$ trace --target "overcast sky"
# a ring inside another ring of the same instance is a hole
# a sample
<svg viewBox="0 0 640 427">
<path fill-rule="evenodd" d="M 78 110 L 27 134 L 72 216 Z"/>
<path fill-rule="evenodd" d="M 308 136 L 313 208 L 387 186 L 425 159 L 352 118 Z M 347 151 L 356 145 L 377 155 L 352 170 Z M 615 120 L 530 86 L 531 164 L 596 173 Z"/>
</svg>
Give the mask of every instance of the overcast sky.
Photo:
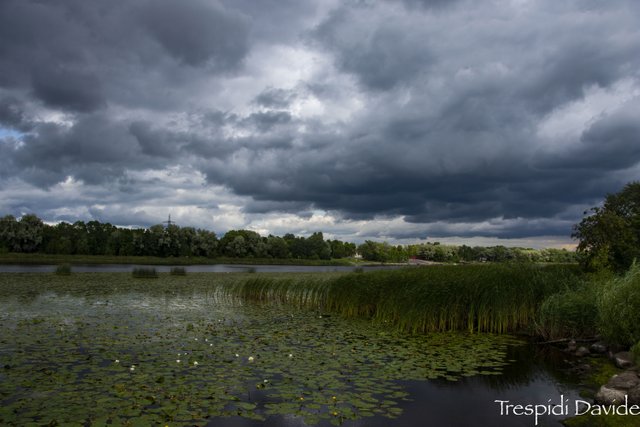
<svg viewBox="0 0 640 427">
<path fill-rule="evenodd" d="M 425 239 L 456 243 L 558 246 L 571 243 L 570 230 L 587 209 L 631 181 L 640 179 L 640 3 L 636 0 L 467 0 L 179 0 L 0 0 L 0 215 L 34 213 L 49 222 L 95 219 L 123 226 L 149 226 L 171 217 L 179 224 L 222 232 L 245 227 L 266 234 L 325 232 L 325 236 L 359 242 L 368 239 L 404 244 Z"/>
</svg>

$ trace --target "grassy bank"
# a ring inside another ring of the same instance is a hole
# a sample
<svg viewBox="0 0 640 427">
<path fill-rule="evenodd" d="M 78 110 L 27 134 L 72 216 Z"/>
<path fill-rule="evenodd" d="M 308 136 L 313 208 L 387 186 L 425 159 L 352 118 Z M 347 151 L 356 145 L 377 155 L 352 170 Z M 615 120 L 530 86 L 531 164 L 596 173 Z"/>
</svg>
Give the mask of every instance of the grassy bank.
<svg viewBox="0 0 640 427">
<path fill-rule="evenodd" d="M 59 264 L 128 264 L 151 265 L 204 265 L 227 264 L 272 265 L 297 265 L 320 266 L 349 266 L 354 265 L 353 259 L 312 260 L 302 259 L 247 258 L 232 258 L 220 257 L 216 258 L 194 257 L 166 257 L 132 256 L 86 255 L 59 255 L 34 253 L 30 254 L 22 253 L 0 253 L 0 264 L 48 264 L 52 265 Z"/>
</svg>

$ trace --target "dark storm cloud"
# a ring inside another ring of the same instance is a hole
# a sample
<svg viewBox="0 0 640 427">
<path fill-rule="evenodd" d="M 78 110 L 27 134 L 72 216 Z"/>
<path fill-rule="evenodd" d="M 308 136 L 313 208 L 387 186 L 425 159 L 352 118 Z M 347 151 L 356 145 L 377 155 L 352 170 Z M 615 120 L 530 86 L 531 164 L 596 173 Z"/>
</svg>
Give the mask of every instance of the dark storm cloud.
<svg viewBox="0 0 640 427">
<path fill-rule="evenodd" d="M 199 1 L 177 2 L 169 0 L 156 0 L 148 3 L 140 12 L 140 19 L 149 29 L 154 38 L 175 58 L 187 64 L 194 66 L 209 64 L 220 70 L 230 70 L 238 66 L 248 50 L 247 29 L 247 24 L 241 15 L 227 11 L 214 2 Z"/>
<path fill-rule="evenodd" d="M 285 108 L 289 106 L 291 102 L 295 97 L 295 91 L 273 88 L 267 88 L 260 93 L 254 100 L 257 104 L 263 107 L 272 108 Z"/>
<path fill-rule="evenodd" d="M 336 63 L 339 68 L 357 76 L 362 84 L 369 89 L 380 90 L 388 90 L 400 83 L 407 83 L 420 74 L 427 72 L 434 59 L 425 42 L 419 38 L 419 34 L 409 28 L 383 24 L 372 27 L 366 22 L 353 22 L 359 10 L 339 9 L 317 28 L 316 39 L 334 54 Z"/>
<path fill-rule="evenodd" d="M 550 168 L 585 169 L 595 173 L 602 173 L 607 171 L 625 169 L 640 163 L 640 124 L 636 113 L 640 103 L 640 99 L 623 110 L 601 118 L 593 123 L 589 128 L 584 131 L 578 143 L 573 145 L 565 152 L 558 156 L 541 159 L 541 163 Z"/>
<path fill-rule="evenodd" d="M 27 116 L 24 110 L 24 106 L 21 101 L 20 101 L 14 97 L 8 96 L 4 97 L 0 96 L 0 126 L 11 128 L 21 131 L 29 131 L 32 127 L 32 122 Z"/>
<path fill-rule="evenodd" d="M 75 69 L 67 70 L 61 67 L 53 66 L 34 70 L 32 74 L 32 85 L 35 96 L 42 100 L 47 106 L 54 107 L 67 108 L 72 110 L 85 112 L 94 110 L 104 105 L 105 101 L 103 96 L 100 82 L 95 74 L 85 72 Z"/>
<path fill-rule="evenodd" d="M 290 113 L 286 111 L 266 111 L 251 114 L 246 120 L 245 123 L 256 128 L 260 132 L 265 132 L 270 130 L 274 127 L 280 125 L 289 123 L 292 118 Z"/>
<path fill-rule="evenodd" d="M 47 190 L 71 178 L 86 185 L 114 191 L 109 205 L 160 197 L 151 187 L 162 188 L 174 168 L 206 180 L 204 192 L 215 183 L 242 201 L 244 215 L 290 212 L 309 220 L 314 209 L 325 210 L 341 220 L 391 220 L 402 217 L 407 229 L 386 231 L 380 236 L 440 235 L 517 237 L 568 233 L 582 211 L 638 176 L 640 160 L 639 138 L 640 44 L 636 35 L 640 9 L 636 1 L 536 1 L 479 3 L 468 0 L 395 0 L 335 2 L 332 8 L 323 2 L 226 0 L 58 1 L 0 0 L 0 127 L 10 130 L 0 135 L 0 175 L 3 189 L 24 181 Z M 120 219 L 112 208 L 96 208 L 86 214 Z M 153 214 L 131 210 L 126 213 L 147 222 Z M 91 195 L 69 203 L 90 205 Z"/>
</svg>

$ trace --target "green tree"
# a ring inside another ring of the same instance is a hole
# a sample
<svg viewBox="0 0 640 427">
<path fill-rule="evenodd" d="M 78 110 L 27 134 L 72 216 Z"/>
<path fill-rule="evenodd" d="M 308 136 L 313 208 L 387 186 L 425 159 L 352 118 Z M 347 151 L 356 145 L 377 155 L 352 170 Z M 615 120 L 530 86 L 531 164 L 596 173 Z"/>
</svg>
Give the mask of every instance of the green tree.
<svg viewBox="0 0 640 427">
<path fill-rule="evenodd" d="M 584 214 L 592 213 L 575 226 L 572 237 L 579 239 L 577 250 L 585 267 L 590 270 L 610 269 L 619 272 L 627 270 L 631 265 L 634 259 L 640 258 L 640 182 L 633 182 L 626 185 L 620 192 L 607 195 L 602 207 L 595 207 Z"/>
</svg>

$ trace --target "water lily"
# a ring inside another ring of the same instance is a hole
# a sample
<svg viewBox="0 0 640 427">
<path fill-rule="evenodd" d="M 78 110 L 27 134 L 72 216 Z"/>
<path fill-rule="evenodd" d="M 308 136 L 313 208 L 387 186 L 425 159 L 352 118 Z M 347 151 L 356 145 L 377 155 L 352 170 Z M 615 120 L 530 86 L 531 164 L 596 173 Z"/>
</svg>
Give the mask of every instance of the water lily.
<svg viewBox="0 0 640 427">
<path fill-rule="evenodd" d="M 120 363 L 120 360 L 119 359 L 115 359 L 114 363 Z"/>
<path fill-rule="evenodd" d="M 235 357 L 239 357 L 239 354 L 237 353 L 236 352 Z"/>
<path fill-rule="evenodd" d="M 288 356 L 289 358 L 293 358 L 293 354 L 291 352 Z"/>
<path fill-rule="evenodd" d="M 193 363 L 194 366 L 197 366 L 198 364 L 197 360 L 196 362 L 195 360 Z"/>
<path fill-rule="evenodd" d="M 179 359 L 177 359 L 176 362 L 179 363 L 182 361 Z"/>
<path fill-rule="evenodd" d="M 249 362 L 253 362 L 254 361 L 254 357 L 253 356 L 249 356 L 248 359 Z"/>
<path fill-rule="evenodd" d="M 135 365 L 133 365 L 130 367 L 130 371 L 135 371 Z"/>
</svg>

